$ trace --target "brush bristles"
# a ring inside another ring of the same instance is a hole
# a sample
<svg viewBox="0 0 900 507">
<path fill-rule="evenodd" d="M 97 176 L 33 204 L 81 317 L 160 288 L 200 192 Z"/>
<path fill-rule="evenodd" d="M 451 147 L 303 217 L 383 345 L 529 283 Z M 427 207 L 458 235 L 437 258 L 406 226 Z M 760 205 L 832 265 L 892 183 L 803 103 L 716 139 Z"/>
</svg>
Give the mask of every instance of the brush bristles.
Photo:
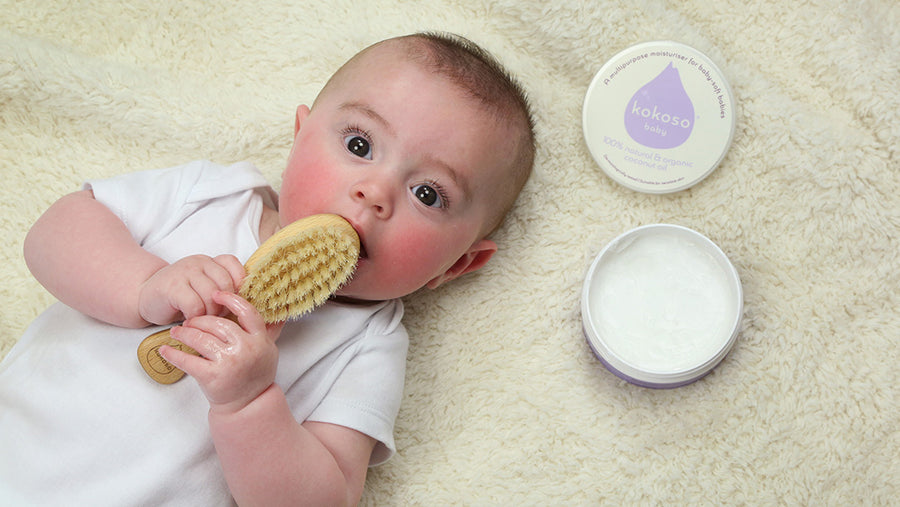
<svg viewBox="0 0 900 507">
<path fill-rule="evenodd" d="M 247 274 L 239 293 L 258 309 L 266 322 L 272 323 L 303 315 L 323 303 L 349 279 L 355 268 L 359 253 L 359 239 L 352 227 L 341 218 L 333 215 L 316 215 L 290 225 L 269 239 L 246 263 Z"/>
</svg>

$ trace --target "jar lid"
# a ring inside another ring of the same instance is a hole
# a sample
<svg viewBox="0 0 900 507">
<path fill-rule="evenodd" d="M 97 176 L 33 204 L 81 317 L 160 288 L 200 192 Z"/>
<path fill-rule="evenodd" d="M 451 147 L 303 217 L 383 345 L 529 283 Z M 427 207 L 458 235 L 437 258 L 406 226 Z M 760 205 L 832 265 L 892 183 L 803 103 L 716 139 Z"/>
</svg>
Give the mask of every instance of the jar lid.
<svg viewBox="0 0 900 507">
<path fill-rule="evenodd" d="M 621 51 L 600 68 L 589 87 L 583 104 L 583 129 L 586 142 L 592 156 L 607 175 L 617 182 L 633 190 L 648 193 L 669 193 L 689 188 L 710 174 L 721 161 L 731 144 L 735 126 L 734 100 L 729 84 L 717 66 L 705 55 L 692 47 L 672 41 L 657 41 L 638 44 Z"/>
</svg>

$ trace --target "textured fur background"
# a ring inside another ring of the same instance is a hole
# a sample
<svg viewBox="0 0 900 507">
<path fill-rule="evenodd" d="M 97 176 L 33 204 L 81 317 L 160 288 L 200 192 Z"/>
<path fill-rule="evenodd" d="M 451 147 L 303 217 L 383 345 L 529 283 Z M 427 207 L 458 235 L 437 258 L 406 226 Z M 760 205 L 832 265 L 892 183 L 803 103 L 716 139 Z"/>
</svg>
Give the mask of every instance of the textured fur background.
<svg viewBox="0 0 900 507">
<path fill-rule="evenodd" d="M 6 355 L 29 321 L 54 300 L 29 275 L 20 252 L 28 226 L 59 196 L 79 188 L 83 179 L 178 164 L 203 157 L 222 163 L 250 160 L 276 185 L 289 149 L 296 105 L 311 102 L 326 79 L 348 56 L 379 39 L 425 29 L 452 30 L 478 41 L 505 62 L 529 90 L 539 127 L 540 146 L 535 173 L 506 224 L 495 236 L 502 250 L 484 270 L 441 289 L 408 297 L 407 324 L 412 336 L 406 394 L 397 425 L 398 456 L 370 473 L 362 504 L 368 505 L 889 504 L 900 498 L 900 316 L 900 173 L 900 5 L 895 1 L 589 1 L 296 1 L 210 2 L 203 0 L 120 1 L 0 0 L 0 256 L 0 355 Z M 582 278 L 593 257 L 611 238 L 635 226 L 658 222 L 680 223 L 706 234 L 728 254 L 742 277 L 745 299 L 743 330 L 734 350 L 711 376 L 684 388 L 661 391 L 630 386 L 607 372 L 591 354 L 581 334 L 579 300 Z M 634 43 L 659 39 L 679 40 L 708 54 L 729 78 L 736 97 L 738 118 L 734 144 L 717 171 L 693 189 L 665 196 L 638 194 L 613 183 L 592 162 L 581 134 L 581 103 L 591 78 L 609 57 Z"/>
</svg>

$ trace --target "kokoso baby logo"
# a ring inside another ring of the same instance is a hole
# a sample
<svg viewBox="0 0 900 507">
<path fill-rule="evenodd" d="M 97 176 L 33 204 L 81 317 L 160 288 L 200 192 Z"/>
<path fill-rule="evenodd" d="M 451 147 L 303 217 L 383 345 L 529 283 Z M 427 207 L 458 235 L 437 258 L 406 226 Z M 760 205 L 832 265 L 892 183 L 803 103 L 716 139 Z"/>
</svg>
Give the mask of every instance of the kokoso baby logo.
<svg viewBox="0 0 900 507">
<path fill-rule="evenodd" d="M 647 147 L 662 149 L 674 148 L 684 143 L 690 136 L 693 129 L 694 106 L 683 85 L 678 71 L 673 62 L 670 63 L 654 78 L 639 89 L 632 97 L 625 108 L 624 123 L 626 131 L 633 140 Z"/>
<path fill-rule="evenodd" d="M 729 85 L 719 69 L 705 54 L 689 46 L 673 41 L 652 41 L 634 45 L 619 52 L 600 67 L 586 92 L 582 115 L 584 136 L 592 156 L 603 171 L 615 181 L 633 190 L 650 193 L 667 193 L 685 189 L 705 178 L 719 163 L 730 146 L 735 126 L 733 99 Z"/>
</svg>

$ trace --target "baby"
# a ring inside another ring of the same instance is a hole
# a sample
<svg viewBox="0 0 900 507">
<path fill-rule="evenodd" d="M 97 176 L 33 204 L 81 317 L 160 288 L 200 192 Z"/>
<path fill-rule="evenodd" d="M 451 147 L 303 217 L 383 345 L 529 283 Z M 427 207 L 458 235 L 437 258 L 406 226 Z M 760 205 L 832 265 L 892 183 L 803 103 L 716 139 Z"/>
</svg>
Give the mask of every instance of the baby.
<svg viewBox="0 0 900 507">
<path fill-rule="evenodd" d="M 297 108 L 293 144 L 277 197 L 254 166 L 244 163 L 226 167 L 206 162 L 88 182 L 83 190 L 59 199 L 35 224 L 25 241 L 26 262 L 36 278 L 60 300 L 35 321 L 0 366 L 0 504 L 108 505 L 163 504 L 203 505 L 244 504 L 356 504 L 361 496 L 368 466 L 383 462 L 394 453 L 393 426 L 402 395 L 408 341 L 399 298 L 426 286 L 432 288 L 483 267 L 498 248 L 488 236 L 500 224 L 531 172 L 535 147 L 533 124 L 523 92 L 495 60 L 473 43 L 451 34 L 418 34 L 382 41 L 362 51 L 337 70 L 310 107 Z M 321 212 L 346 217 L 360 236 L 362 251 L 354 276 L 328 303 L 299 320 L 267 326 L 253 307 L 234 293 L 245 275 L 242 263 L 262 242 L 287 223 Z M 164 358 L 194 378 L 168 386 L 155 384 L 140 368 L 134 352 L 143 337 L 181 319 L 171 336 L 201 352 L 199 358 L 165 346 L 160 351 Z M 221 316 L 237 315 L 237 323 Z"/>
</svg>

